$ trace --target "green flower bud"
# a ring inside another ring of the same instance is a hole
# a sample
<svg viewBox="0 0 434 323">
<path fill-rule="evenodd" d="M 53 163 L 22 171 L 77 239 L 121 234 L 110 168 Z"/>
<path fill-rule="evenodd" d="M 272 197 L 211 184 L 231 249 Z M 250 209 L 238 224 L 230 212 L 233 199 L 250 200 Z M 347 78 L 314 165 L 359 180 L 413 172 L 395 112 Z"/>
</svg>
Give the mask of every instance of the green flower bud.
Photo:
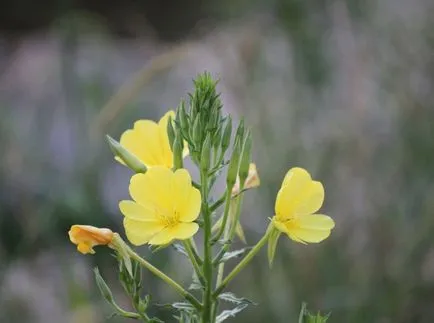
<svg viewBox="0 0 434 323">
<path fill-rule="evenodd" d="M 177 133 L 180 134 L 176 136 L 173 146 L 173 163 L 174 169 L 178 169 L 183 167 L 183 139 L 179 132 Z"/>
<path fill-rule="evenodd" d="M 200 120 L 200 114 L 198 114 L 195 119 L 193 124 L 192 137 L 193 141 L 195 145 L 200 145 L 202 137 L 202 128 Z"/>
<path fill-rule="evenodd" d="M 118 142 L 112 138 L 108 135 L 106 135 L 106 138 L 108 142 L 110 148 L 115 156 L 119 158 L 123 163 L 135 172 L 138 173 L 144 173 L 147 171 L 147 167 L 133 154 L 131 153 L 126 149 Z"/>
<path fill-rule="evenodd" d="M 203 144 L 201 154 L 200 166 L 202 171 L 208 171 L 210 166 L 210 161 L 211 143 L 211 137 L 210 133 L 208 133 Z"/>
<path fill-rule="evenodd" d="M 241 143 L 244 142 L 244 131 L 245 133 L 244 119 L 242 119 L 239 124 L 236 133 L 236 138 L 238 137 Z"/>
<path fill-rule="evenodd" d="M 231 137 L 232 131 L 232 119 L 230 115 L 227 118 L 226 124 L 224 130 L 221 144 L 222 148 L 222 151 L 225 152 L 228 148 L 230 144 Z"/>
<path fill-rule="evenodd" d="M 172 148 L 172 152 L 173 150 L 173 145 L 175 138 L 175 131 L 173 127 L 173 124 L 172 117 L 169 117 L 169 119 L 167 125 L 167 132 L 169 140 L 170 147 Z"/>
<path fill-rule="evenodd" d="M 107 302 L 112 303 L 113 303 L 113 295 L 110 289 L 100 274 L 99 269 L 96 267 L 94 270 L 95 279 L 98 287 L 102 295 Z"/>
<path fill-rule="evenodd" d="M 180 125 L 183 130 L 187 130 L 189 124 L 188 119 L 185 108 L 185 103 L 183 99 L 177 109 L 178 111 L 179 109 L 179 119 Z"/>
<path fill-rule="evenodd" d="M 227 182 L 228 189 L 232 189 L 236 181 L 238 174 L 239 163 L 241 151 L 239 139 L 236 138 L 231 158 L 229 163 L 226 182 Z"/>
<path fill-rule="evenodd" d="M 213 140 L 212 144 L 215 149 L 221 146 L 222 133 L 222 129 L 220 126 L 216 131 L 213 136 Z"/>
<path fill-rule="evenodd" d="M 247 131 L 246 136 L 243 147 L 240 163 L 239 170 L 240 185 L 243 186 L 248 175 L 249 170 L 249 166 L 251 161 L 252 139 L 250 131 Z"/>
</svg>

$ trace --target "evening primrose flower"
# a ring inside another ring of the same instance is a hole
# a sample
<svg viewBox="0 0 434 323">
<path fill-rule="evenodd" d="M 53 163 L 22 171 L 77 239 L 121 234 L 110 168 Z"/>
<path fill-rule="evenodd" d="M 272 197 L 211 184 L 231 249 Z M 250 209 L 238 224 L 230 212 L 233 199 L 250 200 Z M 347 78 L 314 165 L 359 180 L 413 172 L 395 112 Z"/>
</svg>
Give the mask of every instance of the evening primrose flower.
<svg viewBox="0 0 434 323">
<path fill-rule="evenodd" d="M 167 132 L 167 124 L 170 117 L 175 118 L 175 114 L 174 111 L 169 111 L 162 117 L 158 123 L 151 120 L 139 120 L 134 123 L 133 129 L 128 129 L 121 135 L 120 144 L 137 157 L 142 163 L 148 167 L 159 166 L 164 166 L 169 168 L 173 168 L 173 154 L 171 149 Z M 188 150 L 184 149 L 183 153 L 184 157 L 188 154 Z M 123 164 L 125 163 L 118 157 L 114 158 Z"/>
<path fill-rule="evenodd" d="M 322 241 L 328 237 L 335 224 L 331 218 L 325 215 L 319 214 L 315 214 L 323 204 L 324 196 L 324 189 L 321 183 L 313 180 L 308 172 L 301 168 L 293 168 L 288 171 L 285 177 L 276 199 L 275 210 L 275 215 L 272 220 L 273 226 L 280 231 L 287 234 L 292 240 L 302 243 L 317 243 Z"/>
<path fill-rule="evenodd" d="M 198 230 L 198 224 L 194 222 L 197 218 L 199 214 L 201 205 L 201 195 L 199 191 L 192 186 L 191 178 L 187 170 L 183 169 L 179 169 L 174 172 L 166 167 L 157 166 L 151 168 L 144 174 L 136 174 L 131 179 L 129 189 L 131 197 L 135 201 L 125 200 L 120 202 L 119 207 L 124 216 L 124 224 L 126 235 L 130 242 L 135 245 L 142 245 L 146 243 L 153 245 L 164 245 L 169 243 L 176 239 L 183 240 L 192 237 Z"/>
<path fill-rule="evenodd" d="M 73 225 L 68 233 L 71 242 L 77 245 L 77 250 L 83 254 L 94 253 L 93 247 L 99 245 L 108 245 L 112 242 L 114 234 L 110 229 L 104 228 L 98 228 L 93 226 L 85 225 Z"/>
<path fill-rule="evenodd" d="M 256 166 L 254 163 L 250 163 L 249 168 L 248 175 L 246 179 L 244 184 L 243 189 L 249 189 L 258 187 L 260 184 L 260 179 L 257 170 Z M 240 193 L 240 183 L 239 176 L 238 176 L 232 190 L 232 196 L 234 196 Z"/>
</svg>

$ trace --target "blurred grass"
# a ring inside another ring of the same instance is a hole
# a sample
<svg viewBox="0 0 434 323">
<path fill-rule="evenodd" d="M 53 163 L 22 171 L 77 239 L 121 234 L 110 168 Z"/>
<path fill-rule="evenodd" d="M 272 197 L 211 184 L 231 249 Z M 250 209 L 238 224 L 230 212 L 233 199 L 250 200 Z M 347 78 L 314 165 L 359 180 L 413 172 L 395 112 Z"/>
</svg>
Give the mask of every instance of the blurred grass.
<svg viewBox="0 0 434 323">
<path fill-rule="evenodd" d="M 76 255 L 65 234 L 72 223 L 85 223 L 107 227 L 123 232 L 116 202 L 127 195 L 129 171 L 116 164 L 102 138 L 105 131 L 116 137 L 138 118 L 158 119 L 164 111 L 177 105 L 178 101 L 192 87 L 191 79 L 205 68 L 219 76 L 226 110 L 238 116 L 245 115 L 254 132 L 255 158 L 261 178 L 261 187 L 246 197 L 246 209 L 242 217 L 249 244 L 260 237 L 273 211 L 275 195 L 287 169 L 298 165 L 308 169 L 326 185 L 326 201 L 323 212 L 335 218 L 337 225 L 330 239 L 317 246 L 300 246 L 281 238 L 273 270 L 268 269 L 265 254 L 261 255 L 230 288 L 260 304 L 239 316 L 236 322 L 295 322 L 302 302 L 306 301 L 312 311 L 333 312 L 329 322 L 430 323 L 434 321 L 434 238 L 433 196 L 434 192 L 434 109 L 432 97 L 434 68 L 432 26 L 433 8 L 429 1 L 418 0 L 416 4 L 393 1 L 332 1 L 321 3 L 308 1 L 282 0 L 271 4 L 255 3 L 256 8 L 268 8 L 261 16 L 246 14 L 243 21 L 223 23 L 194 43 L 181 44 L 171 51 L 157 40 L 138 39 L 125 42 L 110 38 L 104 29 L 95 25 L 96 34 L 89 34 L 73 24 L 81 18 L 67 19 L 48 41 L 36 36 L 23 41 L 0 77 L 0 146 L 2 153 L 0 171 L 0 322 L 103 322 L 109 313 L 94 287 L 91 268 L 97 264 L 118 292 L 121 304 L 127 306 L 129 301 L 122 298 L 111 258 L 106 250 L 99 250 L 94 258 Z M 189 278 L 188 268 L 179 273 L 173 265 L 180 260 L 168 250 L 152 255 L 142 248 L 156 265 L 169 271 L 180 280 Z M 159 302 L 174 297 L 151 276 L 145 275 L 146 287 Z M 230 16 L 249 5 L 241 1 L 232 7 L 221 7 L 219 13 Z M 123 87 L 122 101 L 111 96 Z M 186 54 L 179 60 L 178 49 Z"/>
</svg>

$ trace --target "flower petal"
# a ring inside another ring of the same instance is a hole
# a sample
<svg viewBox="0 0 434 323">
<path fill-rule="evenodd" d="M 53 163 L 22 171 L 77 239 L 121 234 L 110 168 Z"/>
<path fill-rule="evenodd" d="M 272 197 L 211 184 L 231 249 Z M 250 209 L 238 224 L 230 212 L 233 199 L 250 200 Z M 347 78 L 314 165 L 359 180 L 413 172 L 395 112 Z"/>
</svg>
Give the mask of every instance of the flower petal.
<svg viewBox="0 0 434 323">
<path fill-rule="evenodd" d="M 335 225 L 333 220 L 329 217 L 325 215 L 319 214 L 315 214 L 313 215 L 307 215 L 299 217 L 295 222 L 289 227 L 288 234 L 292 239 L 296 238 L 297 239 L 307 243 L 317 243 L 322 241 L 327 238 L 330 234 Z"/>
<path fill-rule="evenodd" d="M 161 166 L 172 167 L 172 160 L 167 161 L 165 154 L 165 151 L 167 148 L 162 141 L 160 126 L 156 123 L 150 120 L 140 120 L 135 122 L 134 126 L 134 130 L 140 132 L 140 137 L 144 139 L 141 143 L 145 152 L 144 156 L 147 160 L 144 160 L 145 164 L 152 166 Z M 165 136 L 167 137 L 167 132 Z M 168 147 L 168 141 L 167 144 Z"/>
<path fill-rule="evenodd" d="M 140 221 L 157 221 L 158 219 L 156 216 L 155 209 L 150 206 L 146 206 L 142 204 L 139 204 L 133 201 L 128 200 L 124 200 L 119 203 L 119 207 L 122 214 L 126 217 L 133 220 Z"/>
<path fill-rule="evenodd" d="M 174 238 L 169 228 L 167 227 L 165 228 L 156 234 L 150 239 L 148 243 L 151 245 L 162 245 L 169 244 Z"/>
<path fill-rule="evenodd" d="M 183 240 L 192 237 L 198 231 L 199 227 L 197 223 L 193 222 L 191 223 L 180 223 L 177 225 L 170 228 L 171 233 L 175 239 Z"/>
<path fill-rule="evenodd" d="M 137 245 L 141 245 L 146 243 L 154 236 L 164 229 L 164 224 L 157 222 L 146 222 L 133 220 L 126 217 L 123 222 L 125 228 L 125 232 L 128 239 L 132 244 Z"/>
<path fill-rule="evenodd" d="M 169 243 L 176 239 L 182 240 L 187 239 L 193 236 L 198 230 L 199 226 L 195 223 L 179 223 L 179 224 L 171 227 L 167 227 L 154 236 L 150 239 L 149 244 L 154 245 L 164 245 Z"/>
<path fill-rule="evenodd" d="M 282 183 L 282 187 L 287 185 L 291 185 L 291 186 L 296 188 L 302 186 L 306 183 L 312 180 L 310 175 L 305 169 L 297 167 L 294 167 L 289 170 L 285 176 L 283 181 Z"/>
<path fill-rule="evenodd" d="M 297 241 L 296 239 L 298 239 L 302 241 L 300 242 L 311 243 L 318 243 L 324 240 L 330 235 L 331 231 L 332 230 L 313 230 L 307 229 L 297 228 L 288 233 L 288 234 L 293 240 Z M 296 238 L 295 240 L 294 237 Z"/>
<path fill-rule="evenodd" d="M 173 205 L 173 197 L 171 193 L 171 183 L 173 174 L 171 170 L 165 167 L 156 166 L 151 168 L 144 174 L 136 174 L 131 178 L 129 190 L 132 197 L 136 202 L 145 206 L 153 206 L 157 212 L 167 214 L 172 211 Z"/>
<path fill-rule="evenodd" d="M 293 181 L 289 180 L 286 185 L 282 186 L 277 195 L 275 209 L 276 215 L 281 219 L 285 219 L 301 215 L 310 214 L 315 212 L 322 206 L 324 199 L 324 190 L 323 185 L 319 182 L 310 180 L 306 181 L 302 180 Z"/>
<path fill-rule="evenodd" d="M 320 214 L 315 214 L 311 215 L 307 215 L 299 217 L 297 223 L 298 226 L 303 229 L 316 230 L 330 230 L 334 228 L 335 224 L 333 220 L 333 219 L 326 215 Z"/>
<path fill-rule="evenodd" d="M 199 190 L 193 187 L 190 187 L 189 192 L 190 190 L 190 194 L 188 198 L 188 199 L 185 200 L 182 206 L 179 211 L 180 213 L 179 212 L 180 221 L 185 222 L 191 222 L 197 219 L 200 213 L 201 205 L 201 194 Z"/>
</svg>

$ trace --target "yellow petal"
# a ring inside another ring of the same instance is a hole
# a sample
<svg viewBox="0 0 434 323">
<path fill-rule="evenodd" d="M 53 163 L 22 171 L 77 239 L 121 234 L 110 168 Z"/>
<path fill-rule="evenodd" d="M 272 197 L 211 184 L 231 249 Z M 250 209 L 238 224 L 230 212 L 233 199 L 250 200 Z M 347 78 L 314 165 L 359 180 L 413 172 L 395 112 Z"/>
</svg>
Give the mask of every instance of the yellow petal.
<svg viewBox="0 0 434 323">
<path fill-rule="evenodd" d="M 289 170 L 285 176 L 283 181 L 282 183 L 282 187 L 288 185 L 290 185 L 294 187 L 299 187 L 312 180 L 310 175 L 305 169 L 297 167 L 294 167 Z"/>
<path fill-rule="evenodd" d="M 196 220 L 198 217 L 200 213 L 201 205 L 201 194 L 199 190 L 191 186 L 190 191 L 190 196 L 185 202 L 182 209 L 180 209 L 180 221 L 186 222 L 190 222 Z"/>
<path fill-rule="evenodd" d="M 307 215 L 299 217 L 297 223 L 298 226 L 303 229 L 316 230 L 330 230 L 334 228 L 335 224 L 333 220 L 333 219 L 326 215 L 320 214 L 315 214 L 311 215 Z"/>
<path fill-rule="evenodd" d="M 282 186 L 277 195 L 275 209 L 276 215 L 281 219 L 285 219 L 301 215 L 310 214 L 315 212 L 322 206 L 324 199 L 324 188 L 320 182 L 310 180 L 304 181 L 305 180 L 293 181 L 289 180 L 286 185 Z"/>
<path fill-rule="evenodd" d="M 148 222 L 136 221 L 128 218 L 124 218 L 124 222 L 123 223 L 125 228 L 125 232 L 128 239 L 132 244 L 137 245 L 141 245 L 147 243 L 153 236 L 157 234 L 164 229 L 164 225 L 159 222 Z"/>
<path fill-rule="evenodd" d="M 287 225 L 289 224 L 279 221 L 275 216 L 272 221 L 273 225 L 280 231 L 287 234 L 291 239 L 297 242 L 303 243 L 305 243 L 292 234 L 292 227 Z"/>
<path fill-rule="evenodd" d="M 167 244 L 171 242 L 176 239 L 182 240 L 187 239 L 193 236 L 198 230 L 199 226 L 195 223 L 180 223 L 171 227 L 167 227 L 154 236 L 150 239 L 149 244 L 154 245 L 162 245 Z"/>
<path fill-rule="evenodd" d="M 313 230 L 307 229 L 297 228 L 288 233 L 288 234 L 293 240 L 297 241 L 296 239 L 301 240 L 302 242 L 311 243 L 318 243 L 324 240 L 330 235 L 331 231 L 332 230 Z M 294 237 L 296 238 L 295 240 Z"/>
<path fill-rule="evenodd" d="M 174 238 L 177 239 L 182 240 L 187 239 L 191 237 L 198 231 L 199 227 L 197 223 L 191 222 L 193 223 L 180 223 L 177 225 L 170 228 L 170 231 Z"/>
<path fill-rule="evenodd" d="M 158 219 L 156 216 L 155 209 L 150 206 L 141 205 L 133 201 L 124 200 L 119 203 L 119 207 L 123 215 L 128 218 L 133 220 L 142 221 L 157 221 Z"/>
<path fill-rule="evenodd" d="M 173 174 L 171 170 L 165 167 L 156 166 L 151 168 L 144 174 L 135 174 L 131 179 L 129 190 L 132 197 L 136 202 L 145 206 L 153 206 L 156 210 L 158 212 L 166 214 L 172 212 L 173 206 L 173 197 L 171 193 L 171 183 Z"/>
<path fill-rule="evenodd" d="M 91 246 L 85 243 L 80 243 L 77 245 L 77 249 L 80 253 L 85 254 L 94 254 L 95 252 Z"/>
<path fill-rule="evenodd" d="M 158 156 L 154 156 L 154 151 L 148 148 L 150 144 L 149 139 L 145 134 L 137 129 L 129 129 L 122 134 L 120 140 L 120 144 L 139 159 L 147 166 L 157 165 L 159 160 Z M 120 159 L 115 157 L 115 159 L 119 161 Z"/>
<path fill-rule="evenodd" d="M 168 142 L 162 142 L 163 138 L 161 134 L 160 126 L 154 122 L 149 120 L 140 120 L 135 122 L 134 126 L 134 130 L 139 132 L 141 138 L 144 138 L 141 143 L 143 147 L 145 160 L 143 160 L 146 165 L 153 166 L 161 166 L 172 167 L 171 150 L 169 161 L 166 157 L 167 149 L 169 146 Z M 167 139 L 167 131 L 165 136 Z"/>
</svg>

